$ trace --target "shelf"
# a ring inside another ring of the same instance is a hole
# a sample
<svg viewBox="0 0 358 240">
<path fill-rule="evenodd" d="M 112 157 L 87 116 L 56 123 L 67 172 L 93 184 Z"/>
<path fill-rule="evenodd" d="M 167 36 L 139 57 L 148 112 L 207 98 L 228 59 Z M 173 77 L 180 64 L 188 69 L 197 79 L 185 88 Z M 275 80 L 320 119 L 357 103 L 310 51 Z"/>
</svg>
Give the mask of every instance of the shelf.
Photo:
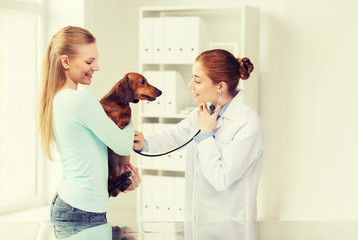
<svg viewBox="0 0 358 240">
<path fill-rule="evenodd" d="M 141 117 L 144 118 L 162 118 L 179 119 L 183 119 L 189 116 L 187 115 L 189 114 L 177 114 L 173 115 L 161 114 L 142 114 Z"/>
<path fill-rule="evenodd" d="M 155 6 L 151 7 L 141 7 L 140 10 L 142 12 L 164 12 L 183 11 L 187 12 L 196 11 L 212 11 L 225 10 L 223 11 L 242 9 L 245 5 L 241 3 L 239 4 L 231 4 L 209 5 L 179 6 L 164 6 L 160 7 Z"/>
<path fill-rule="evenodd" d="M 143 65 L 191 65 L 194 63 L 192 62 L 142 62 Z"/>
<path fill-rule="evenodd" d="M 231 52 L 237 57 L 249 57 L 254 64 L 258 63 L 258 52 L 259 8 L 241 3 L 236 4 L 210 4 L 198 6 L 193 5 L 189 6 L 147 7 L 141 7 L 139 11 L 140 37 L 140 45 L 139 66 L 140 71 L 147 77 L 148 81 L 159 88 L 163 86 L 162 92 L 169 94 L 173 89 L 181 89 L 171 96 L 175 99 L 179 98 L 175 110 L 167 112 L 174 113 L 191 106 L 194 110 L 197 104 L 193 101 L 183 104 L 183 99 L 188 99 L 193 97 L 187 87 L 190 82 L 192 73 L 191 67 L 196 57 L 189 52 L 187 57 L 180 54 L 187 49 L 195 49 L 195 53 L 199 54 L 207 49 L 220 48 L 225 49 Z M 183 214 L 185 189 L 185 165 L 173 165 L 173 169 L 166 161 L 185 160 L 184 154 L 167 158 L 139 159 L 139 168 L 144 181 L 137 192 L 138 220 L 143 221 L 162 221 L 167 215 L 153 207 L 156 204 L 167 204 L 168 199 L 174 202 L 180 200 L 175 211 L 180 209 L 179 214 L 173 219 L 184 220 Z M 186 114 L 164 114 L 165 110 L 156 110 L 145 108 L 149 105 L 139 105 L 139 126 L 149 134 L 153 131 L 159 132 L 158 128 L 163 127 L 165 132 L 165 125 L 175 124 L 188 117 L 192 109 Z M 245 86 L 245 101 L 258 111 L 258 69 L 255 64 L 255 71 Z M 174 71 L 181 75 L 182 84 L 177 87 L 168 87 L 171 77 L 162 78 L 154 72 L 169 72 Z M 198 19 L 198 29 L 194 28 L 195 22 L 186 22 L 185 29 L 190 29 L 185 32 L 181 20 L 174 26 L 171 21 L 176 18 Z M 179 54 L 170 55 L 174 49 L 180 49 Z M 162 99 L 157 99 L 160 103 L 168 101 L 163 94 Z M 155 36 L 155 47 L 147 39 L 154 39 Z M 163 196 L 162 199 L 152 199 L 153 196 Z M 154 49 L 156 49 L 158 54 L 154 55 Z M 151 33 L 159 33 L 160 37 Z M 146 206 L 152 204 L 153 209 Z M 164 28 L 167 35 L 163 36 Z M 194 44 L 188 44 L 190 39 Z M 186 48 L 182 43 L 187 43 Z M 171 52 L 165 52 L 168 48 Z M 186 34 L 177 34 L 183 32 Z M 186 38 L 182 36 L 191 36 Z M 164 188 L 158 187 L 164 185 Z M 169 183 L 169 187 L 165 185 Z M 157 83 L 164 83 L 163 85 Z"/>
<path fill-rule="evenodd" d="M 185 170 L 183 169 L 160 169 L 152 167 L 148 167 L 144 165 L 139 165 L 139 168 L 143 171 L 149 171 L 145 173 L 149 175 L 156 175 L 156 173 L 160 171 L 161 172 L 168 173 L 167 175 L 170 176 L 172 176 L 172 174 L 168 174 L 171 173 L 176 173 L 178 175 L 185 175 Z M 167 174 L 162 174 L 165 175 Z"/>
</svg>

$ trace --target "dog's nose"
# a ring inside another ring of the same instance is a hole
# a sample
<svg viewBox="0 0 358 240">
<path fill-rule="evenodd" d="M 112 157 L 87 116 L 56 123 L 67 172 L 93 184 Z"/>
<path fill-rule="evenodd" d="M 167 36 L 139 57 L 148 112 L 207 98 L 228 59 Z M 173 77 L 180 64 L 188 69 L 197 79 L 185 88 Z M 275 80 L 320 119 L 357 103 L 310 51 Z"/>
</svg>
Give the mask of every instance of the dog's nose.
<svg viewBox="0 0 358 240">
<path fill-rule="evenodd" d="M 157 97 L 158 97 L 162 94 L 162 90 L 161 92 L 158 88 Z"/>
</svg>

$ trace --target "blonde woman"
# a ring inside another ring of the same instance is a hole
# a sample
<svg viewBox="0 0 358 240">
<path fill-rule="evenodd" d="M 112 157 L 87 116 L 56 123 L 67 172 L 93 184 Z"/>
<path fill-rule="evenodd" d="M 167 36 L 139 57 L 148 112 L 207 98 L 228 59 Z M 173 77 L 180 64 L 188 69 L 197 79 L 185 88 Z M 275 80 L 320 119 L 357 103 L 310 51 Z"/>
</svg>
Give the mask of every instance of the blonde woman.
<svg viewBox="0 0 358 240">
<path fill-rule="evenodd" d="M 105 223 L 108 198 L 107 184 L 108 174 L 107 146 L 120 155 L 129 155 L 133 145 L 134 132 L 132 122 L 121 131 L 107 116 L 97 99 L 87 92 L 77 90 L 79 84 L 90 85 L 95 72 L 99 70 L 98 59 L 98 52 L 95 38 L 88 30 L 78 27 L 69 26 L 61 29 L 52 37 L 45 54 L 43 64 L 43 77 L 40 107 L 40 125 L 41 141 L 43 149 L 48 158 L 52 159 L 51 149 L 54 142 L 61 157 L 61 161 L 63 165 L 63 174 L 51 207 L 51 221 L 56 225 L 57 221 L 66 222 L 86 222 Z M 140 181 L 137 168 L 130 165 L 127 170 L 132 172 L 132 186 L 127 190 L 132 190 L 136 188 Z"/>
</svg>

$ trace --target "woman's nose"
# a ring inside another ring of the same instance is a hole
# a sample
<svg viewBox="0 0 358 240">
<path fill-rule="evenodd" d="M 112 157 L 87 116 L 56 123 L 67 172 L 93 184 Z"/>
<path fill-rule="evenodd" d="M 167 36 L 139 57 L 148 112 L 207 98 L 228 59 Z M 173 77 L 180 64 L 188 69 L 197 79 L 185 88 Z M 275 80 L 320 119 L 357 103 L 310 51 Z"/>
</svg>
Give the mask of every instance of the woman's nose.
<svg viewBox="0 0 358 240">
<path fill-rule="evenodd" d="M 95 71 L 98 71 L 99 69 L 98 61 L 97 63 L 96 61 L 92 68 L 94 72 Z"/>
</svg>

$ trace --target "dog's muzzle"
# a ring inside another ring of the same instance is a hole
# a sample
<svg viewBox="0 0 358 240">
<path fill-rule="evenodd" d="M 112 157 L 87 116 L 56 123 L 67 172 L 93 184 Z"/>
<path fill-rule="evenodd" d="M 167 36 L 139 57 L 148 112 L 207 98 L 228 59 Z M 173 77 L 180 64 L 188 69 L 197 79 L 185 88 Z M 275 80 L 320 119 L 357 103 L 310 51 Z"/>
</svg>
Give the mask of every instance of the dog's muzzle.
<svg viewBox="0 0 358 240">
<path fill-rule="evenodd" d="M 150 101 L 153 101 L 157 98 L 146 95 L 141 95 L 146 98 Z"/>
</svg>

